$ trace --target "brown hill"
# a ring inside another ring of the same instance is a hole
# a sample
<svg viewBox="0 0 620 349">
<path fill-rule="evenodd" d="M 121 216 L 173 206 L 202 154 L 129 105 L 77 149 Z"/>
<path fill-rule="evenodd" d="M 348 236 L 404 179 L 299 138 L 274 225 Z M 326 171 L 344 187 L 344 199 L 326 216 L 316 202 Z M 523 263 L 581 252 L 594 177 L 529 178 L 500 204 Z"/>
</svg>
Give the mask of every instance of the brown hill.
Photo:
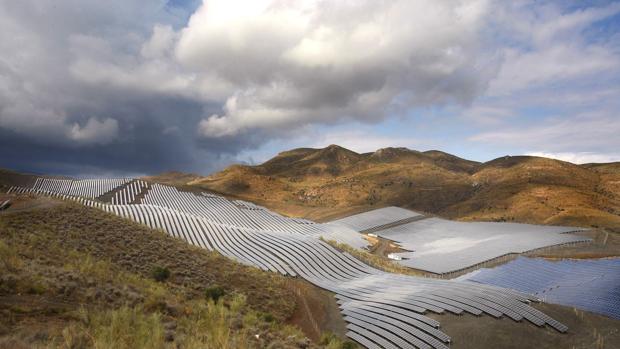
<svg viewBox="0 0 620 349">
<path fill-rule="evenodd" d="M 196 190 L 208 190 L 256 202 L 284 214 L 322 220 L 389 205 L 405 207 L 454 219 L 468 220 L 508 221 L 585 226 L 596 226 L 620 230 L 620 163 L 578 165 L 553 159 L 527 156 L 506 156 L 482 164 L 436 150 L 421 152 L 404 148 L 384 148 L 371 153 L 359 154 L 333 144 L 323 149 L 301 148 L 283 152 L 263 164 L 255 166 L 235 165 L 207 177 L 177 172 L 169 172 L 144 179 Z M 11 185 L 25 185 L 33 180 L 31 176 L 0 170 L 0 190 Z"/>
<path fill-rule="evenodd" d="M 327 333 L 321 337 L 326 329 L 344 334 L 344 325 L 332 295 L 307 283 L 239 264 L 217 253 L 198 248 L 156 230 L 95 209 L 51 198 L 26 195 L 0 194 L 0 201 L 9 197 L 16 203 L 6 211 L 0 212 L 0 310 L 0 348 L 298 348 L 344 348 L 347 342 Z M 309 342 L 307 336 L 322 340 L 321 345 Z M 336 321 L 328 315 L 338 314 Z"/>
<path fill-rule="evenodd" d="M 9 170 L 0 168 L 0 190 L 4 191 L 5 190 L 12 186 L 28 186 L 35 182 L 35 175 L 23 174 Z"/>
<path fill-rule="evenodd" d="M 201 176 L 196 174 L 186 173 L 181 172 L 177 171 L 168 171 L 170 172 L 165 172 L 155 176 L 149 176 L 143 177 L 143 179 L 153 181 L 160 183 L 174 186 L 183 185 L 194 180 L 201 178 Z"/>
<path fill-rule="evenodd" d="M 466 160 L 437 150 L 420 152 L 403 148 L 384 148 L 372 153 L 359 154 L 335 145 L 321 149 L 302 148 L 283 152 L 265 163 L 255 166 L 235 165 L 207 177 L 197 178 L 185 184 L 254 201 L 285 214 L 322 220 L 345 214 L 388 205 L 396 205 L 460 220 L 517 221 L 535 223 L 598 226 L 620 230 L 620 163 L 579 165 L 552 159 L 527 156 L 507 156 L 484 163 Z"/>
</svg>

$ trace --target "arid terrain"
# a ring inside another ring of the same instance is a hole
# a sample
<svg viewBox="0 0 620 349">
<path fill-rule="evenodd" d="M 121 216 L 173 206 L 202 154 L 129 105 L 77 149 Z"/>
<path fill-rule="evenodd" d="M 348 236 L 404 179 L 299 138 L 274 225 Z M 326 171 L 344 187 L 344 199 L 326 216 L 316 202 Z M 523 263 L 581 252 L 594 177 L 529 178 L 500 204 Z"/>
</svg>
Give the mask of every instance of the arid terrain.
<svg viewBox="0 0 620 349">
<path fill-rule="evenodd" d="M 283 152 L 265 163 L 255 166 L 236 165 L 206 177 L 177 177 L 166 175 L 149 177 L 149 179 L 196 189 L 209 190 L 255 202 L 287 215 L 304 217 L 321 221 L 387 205 L 404 207 L 448 218 L 462 220 L 504 221 L 606 228 L 615 231 L 620 231 L 620 163 L 578 165 L 553 159 L 527 156 L 504 157 L 483 163 L 466 160 L 440 151 L 420 152 L 403 148 L 385 148 L 372 153 L 359 154 L 338 146 L 333 145 L 322 149 L 304 148 Z M 177 178 L 190 179 L 180 183 Z"/>
<path fill-rule="evenodd" d="M 307 347 L 350 348 L 353 344 L 343 339 L 346 329 L 333 295 L 299 279 L 292 279 L 240 265 L 216 253 L 196 248 L 149 228 L 103 212 L 61 200 L 29 195 L 0 194 L 0 201 L 11 198 L 12 206 L 0 214 L 0 307 L 3 317 L 0 323 L 0 348 L 120 346 L 124 347 L 208 347 L 303 348 Z M 592 258 L 620 256 L 620 163 L 579 165 L 539 157 L 507 157 L 480 164 L 437 151 L 420 152 L 404 149 L 385 149 L 361 155 L 334 145 L 322 149 L 299 149 L 285 152 L 259 166 L 236 165 L 210 176 L 173 172 L 144 178 L 149 181 L 169 184 L 191 191 L 211 191 L 252 201 L 290 216 L 299 216 L 322 221 L 388 205 L 396 205 L 452 219 L 521 222 L 570 225 L 597 228 L 585 233 L 595 240 L 591 244 L 547 250 L 532 255 L 550 258 Z M 620 321 L 559 305 L 542 304 L 535 307 L 565 322 L 571 328 L 567 334 L 505 319 L 467 315 L 432 315 L 453 338 L 453 348 L 517 348 L 535 346 L 543 348 L 618 348 Z M 361 259 L 387 271 L 416 274 L 380 256 L 393 247 L 377 244 L 370 252 L 349 251 Z M 14 185 L 31 185 L 34 177 L 2 169 L 0 173 L 0 193 Z M 220 302 L 213 302 L 214 293 L 223 292 Z M 158 281 L 158 273 L 165 269 L 168 276 Z M 127 329 L 125 336 L 113 336 L 121 328 Z M 156 333 L 149 338 L 143 333 Z"/>
<path fill-rule="evenodd" d="M 236 263 L 216 253 L 193 247 L 168 235 L 94 209 L 50 198 L 1 194 L 0 199 L 11 198 L 14 204 L 0 215 L 0 348 L 81 348 L 90 347 L 113 348 L 250 348 L 315 347 L 342 348 L 345 342 L 329 333 L 328 329 L 343 334 L 344 325 L 331 295 L 305 282 L 288 278 Z M 219 303 L 208 304 L 219 297 Z"/>
<path fill-rule="evenodd" d="M 0 213 L 0 259 L 2 270 L 0 281 L 0 307 L 3 316 L 0 322 L 0 348 L 25 348 L 48 347 L 54 348 L 113 347 L 172 348 L 181 346 L 188 348 L 353 348 L 352 343 L 341 340 L 345 328 L 333 295 L 302 280 L 288 278 L 241 265 L 217 254 L 194 247 L 162 233 L 94 209 L 55 199 L 25 195 L 2 195 L 12 198 L 14 203 L 9 210 Z M 540 328 L 527 322 L 517 323 L 508 319 L 497 320 L 489 316 L 431 314 L 453 338 L 453 348 L 519 348 L 535 345 L 542 348 L 617 348 L 616 344 L 620 339 L 620 321 L 558 305 L 540 304 L 537 308 L 565 322 L 571 329 L 565 335 L 548 328 Z M 376 266 L 396 272 L 402 271 L 376 262 L 375 255 L 358 256 Z M 212 303 L 213 289 L 223 289 L 223 295 L 219 303 Z M 163 281 L 157 281 L 157 272 L 162 267 L 170 273 Z"/>
</svg>

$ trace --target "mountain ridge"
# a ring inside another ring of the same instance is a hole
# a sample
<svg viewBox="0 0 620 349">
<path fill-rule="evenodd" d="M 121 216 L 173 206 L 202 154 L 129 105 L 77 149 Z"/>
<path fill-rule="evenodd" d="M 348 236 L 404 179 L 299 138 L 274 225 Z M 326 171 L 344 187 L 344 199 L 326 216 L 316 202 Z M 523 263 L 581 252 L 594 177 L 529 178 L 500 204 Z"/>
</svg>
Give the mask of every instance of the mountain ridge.
<svg viewBox="0 0 620 349">
<path fill-rule="evenodd" d="M 254 166 L 237 164 L 207 176 L 172 171 L 142 178 L 149 181 L 171 185 L 194 191 L 210 191 L 231 197 L 251 201 L 286 215 L 324 221 L 381 207 L 394 205 L 452 219 L 467 221 L 503 221 L 607 228 L 620 232 L 620 162 L 587 164 L 578 165 L 559 160 L 533 156 L 505 156 L 482 163 L 461 158 L 438 150 L 418 151 L 405 148 L 383 148 L 373 152 L 358 153 L 336 145 L 323 148 L 299 148 L 281 152 L 271 159 Z M 5 170 L 0 170 L 0 189 L 32 181 L 32 176 Z"/>
<path fill-rule="evenodd" d="M 193 180 L 188 185 L 256 202 L 284 214 L 321 220 L 389 205 L 395 205 L 459 220 L 511 221 L 544 224 L 566 224 L 584 226 L 597 226 L 620 229 L 620 163 L 592 164 L 579 165 L 564 161 L 536 156 L 505 156 L 482 163 L 465 159 L 438 150 L 418 151 L 405 148 L 384 148 L 361 154 L 336 145 L 331 145 L 325 148 L 300 148 L 284 151 L 259 165 L 233 165 L 219 172 Z"/>
</svg>

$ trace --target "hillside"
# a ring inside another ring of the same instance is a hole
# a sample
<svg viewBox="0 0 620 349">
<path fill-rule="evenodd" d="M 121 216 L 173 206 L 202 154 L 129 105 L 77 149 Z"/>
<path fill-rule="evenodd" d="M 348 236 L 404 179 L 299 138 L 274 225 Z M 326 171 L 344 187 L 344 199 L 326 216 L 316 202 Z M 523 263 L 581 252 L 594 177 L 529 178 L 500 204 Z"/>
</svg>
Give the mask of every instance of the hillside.
<svg viewBox="0 0 620 349">
<path fill-rule="evenodd" d="M 471 161 L 438 151 L 420 152 L 403 148 L 384 148 L 372 153 L 359 154 L 335 145 L 321 149 L 304 148 L 283 152 L 265 163 L 255 166 L 235 165 L 207 177 L 193 178 L 185 184 L 200 190 L 210 190 L 256 202 L 285 214 L 323 220 L 382 206 L 395 205 L 459 220 L 515 221 L 532 223 L 606 227 L 620 230 L 620 163 L 579 165 L 552 159 L 527 156 L 502 157 L 485 163 Z M 151 180 L 159 181 L 155 175 Z"/>
<path fill-rule="evenodd" d="M 26 186 L 31 185 L 34 181 L 34 176 L 27 174 L 23 174 L 9 170 L 0 168 L 0 191 L 5 191 L 12 186 Z"/>
<path fill-rule="evenodd" d="M 358 321 L 350 317 L 351 303 L 340 313 L 335 305 L 334 294 L 320 289 L 299 278 L 284 277 L 232 262 L 236 258 L 250 258 L 268 263 L 258 251 L 266 251 L 272 256 L 279 256 L 280 248 L 271 249 L 267 235 L 257 239 L 247 239 L 233 229 L 225 230 L 230 239 L 221 239 L 216 248 L 222 255 L 197 248 L 163 233 L 101 211 L 46 197 L 13 193 L 0 194 L 0 200 L 10 198 L 14 201 L 9 210 L 0 212 L 0 282 L 0 309 L 5 316 L 0 322 L 0 348 L 43 347 L 74 347 L 165 348 L 169 347 L 244 348 L 352 348 L 355 344 L 321 332 L 327 330 L 343 335 L 345 323 Z M 571 327 L 567 334 L 548 327 L 541 328 L 526 321 L 517 323 L 507 318 L 440 313 L 427 315 L 450 331 L 454 348 L 539 347 L 612 348 L 618 340 L 617 320 L 567 307 L 550 304 L 533 304 Z M 310 273 L 323 276 L 343 268 L 321 267 L 310 239 L 303 238 L 299 244 L 287 239 L 288 249 L 310 263 Z M 484 173 L 478 164 L 473 172 L 465 160 L 458 171 L 472 174 Z M 171 188 L 166 200 L 176 202 L 186 194 Z M 616 240 L 614 233 L 601 233 L 603 245 Z M 207 246 L 215 246 L 215 233 L 206 231 Z M 486 169 L 516 166 L 508 160 Z M 382 258 L 363 252 L 369 262 Z M 352 162 L 341 167 L 344 171 L 359 164 Z M 221 302 L 212 302 L 221 291 L 224 295 Z M 495 175 L 480 178 L 491 182 L 498 179 Z M 312 159 L 311 164 L 324 163 L 320 157 Z M 486 336 L 471 336 L 483 328 Z M 124 184 L 115 184 L 118 190 L 128 189 Z M 173 230 L 154 225 L 172 235 Z M 365 288 L 372 284 L 355 280 Z M 503 181 L 520 181 L 508 176 Z M 189 242 L 189 236 L 176 235 Z M 298 264 L 282 259 L 289 266 Z M 203 202 L 213 199 L 201 195 Z M 229 209 L 225 215 L 237 216 Z M 171 225 L 180 228 L 178 219 Z M 184 184 L 189 187 L 200 188 L 194 184 Z M 134 215 L 133 220 L 145 222 Z M 402 291 L 411 289 L 403 284 Z M 577 177 L 579 184 L 586 179 Z M 146 205 L 135 209 L 148 209 Z M 380 267 L 383 263 L 370 263 Z"/>
<path fill-rule="evenodd" d="M 11 196 L 15 202 L 10 209 L 0 213 L 0 348 L 28 348 L 32 347 L 69 348 L 95 347 L 104 348 L 210 348 L 317 347 L 341 348 L 344 342 L 333 336 L 325 335 L 322 342 L 317 341 L 321 335 L 306 322 L 312 319 L 322 327 L 327 326 L 323 308 L 334 299 L 329 294 L 303 282 L 236 263 L 216 253 L 197 248 L 163 233 L 92 208 L 43 197 Z M 317 344 L 310 342 L 306 336 L 315 337 Z M 337 329 L 332 319 L 329 328 Z"/>
<path fill-rule="evenodd" d="M 145 180 L 149 180 L 156 181 L 163 184 L 174 186 L 181 186 L 193 181 L 201 178 L 201 176 L 196 174 L 192 174 L 184 173 L 177 171 L 170 171 L 166 172 L 156 175 L 158 176 L 150 176 L 144 177 Z"/>
</svg>

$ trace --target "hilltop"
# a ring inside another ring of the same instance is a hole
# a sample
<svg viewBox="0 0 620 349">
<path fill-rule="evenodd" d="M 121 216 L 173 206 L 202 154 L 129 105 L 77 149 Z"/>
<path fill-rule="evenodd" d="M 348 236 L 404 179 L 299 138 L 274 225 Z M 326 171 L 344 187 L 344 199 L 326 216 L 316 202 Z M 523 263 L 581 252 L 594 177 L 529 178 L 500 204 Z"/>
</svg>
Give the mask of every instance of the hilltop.
<svg viewBox="0 0 620 349">
<path fill-rule="evenodd" d="M 369 153 L 360 154 L 336 145 L 320 149 L 301 148 L 283 152 L 262 164 L 254 166 L 234 165 L 220 172 L 204 177 L 192 176 L 190 180 L 179 183 L 196 189 L 213 191 L 256 202 L 284 214 L 322 220 L 384 206 L 393 205 L 460 220 L 513 221 L 544 224 L 592 226 L 620 229 L 620 163 L 578 165 L 553 159 L 530 156 L 507 156 L 483 163 L 468 160 L 436 150 L 421 152 L 404 148 L 385 148 Z M 158 175 L 148 178 L 159 182 Z"/>
</svg>

